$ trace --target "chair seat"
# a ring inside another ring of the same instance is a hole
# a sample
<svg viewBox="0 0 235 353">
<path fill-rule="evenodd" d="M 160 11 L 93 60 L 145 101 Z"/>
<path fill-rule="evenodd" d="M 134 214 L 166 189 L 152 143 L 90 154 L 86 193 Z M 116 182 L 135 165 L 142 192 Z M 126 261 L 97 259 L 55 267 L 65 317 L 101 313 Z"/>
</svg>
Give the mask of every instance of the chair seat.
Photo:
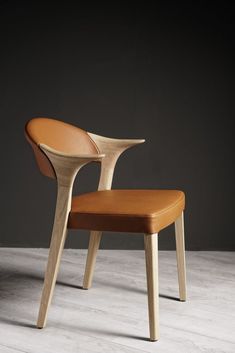
<svg viewBox="0 0 235 353">
<path fill-rule="evenodd" d="M 183 210 L 185 205 L 185 197 L 183 191 L 173 190 L 107 190 L 105 191 L 99 191 L 88 193 L 73 197 L 71 211 L 69 216 L 68 227 L 70 228 L 106 231 L 152 233 L 158 232 L 172 223 L 179 217 Z"/>
</svg>

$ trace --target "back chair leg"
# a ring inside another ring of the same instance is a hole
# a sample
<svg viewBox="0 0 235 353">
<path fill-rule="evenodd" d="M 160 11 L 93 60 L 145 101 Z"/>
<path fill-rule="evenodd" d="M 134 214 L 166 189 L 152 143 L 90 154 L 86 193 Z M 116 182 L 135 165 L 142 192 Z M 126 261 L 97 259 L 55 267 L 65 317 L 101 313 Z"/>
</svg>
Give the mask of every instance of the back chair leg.
<svg viewBox="0 0 235 353">
<path fill-rule="evenodd" d="M 41 300 L 38 318 L 37 325 L 38 328 L 43 328 L 46 324 L 47 315 L 48 311 L 51 301 L 56 281 L 60 263 L 61 257 L 65 242 L 67 233 L 67 223 L 69 211 L 71 197 L 67 187 L 61 186 L 58 190 L 57 201 L 54 224 L 53 229 L 50 247 L 48 259 L 47 267 L 44 280 L 44 283 Z"/>
<path fill-rule="evenodd" d="M 98 231 L 91 231 L 90 236 L 88 251 L 86 263 L 84 278 L 83 283 L 83 287 L 84 289 L 88 289 L 91 287 L 93 276 L 95 265 L 97 253 L 99 246 L 102 234 L 102 232 Z"/>
<path fill-rule="evenodd" d="M 158 281 L 158 234 L 145 234 L 144 237 L 145 248 L 146 266 L 147 281 L 148 301 L 149 320 L 150 338 L 151 341 L 155 341 L 159 339 L 159 304 Z"/>
<path fill-rule="evenodd" d="M 180 300 L 182 301 L 186 301 L 186 275 L 185 258 L 185 254 L 184 233 L 184 222 L 183 211 L 181 215 L 175 222 L 175 229 L 176 245 L 177 265 L 178 271 L 179 291 Z"/>
</svg>

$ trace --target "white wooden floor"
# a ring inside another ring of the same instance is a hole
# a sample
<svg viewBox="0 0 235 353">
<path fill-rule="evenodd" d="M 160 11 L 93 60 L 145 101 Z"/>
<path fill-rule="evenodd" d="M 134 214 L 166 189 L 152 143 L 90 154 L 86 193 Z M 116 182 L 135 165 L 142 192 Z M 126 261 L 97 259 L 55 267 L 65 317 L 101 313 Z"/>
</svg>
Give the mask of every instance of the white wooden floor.
<svg viewBox="0 0 235 353">
<path fill-rule="evenodd" d="M 1 248 L 0 253 L 0 353 L 15 353 L 19 352 L 36 353 L 99 353 L 139 353 L 143 352 L 174 353 L 192 352 L 235 353 L 235 252 L 187 252 L 188 302 L 182 303 L 177 300 L 178 294 L 175 252 L 159 252 L 160 280 L 160 341 L 152 343 L 148 341 L 148 326 L 144 251 L 99 250 L 93 287 L 87 291 L 81 289 L 86 254 L 86 250 L 65 250 L 54 298 L 49 312 L 48 323 L 46 329 L 40 330 L 35 328 L 48 250 L 38 249 L 13 249 Z"/>
</svg>

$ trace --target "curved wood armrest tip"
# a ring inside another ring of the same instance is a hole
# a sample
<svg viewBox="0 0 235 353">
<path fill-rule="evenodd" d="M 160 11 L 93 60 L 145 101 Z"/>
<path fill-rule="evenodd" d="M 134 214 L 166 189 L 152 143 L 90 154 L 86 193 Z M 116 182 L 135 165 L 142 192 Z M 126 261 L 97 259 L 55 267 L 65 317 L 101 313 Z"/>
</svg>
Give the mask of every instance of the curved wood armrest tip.
<svg viewBox="0 0 235 353">
<path fill-rule="evenodd" d="M 127 148 L 133 147 L 137 145 L 141 144 L 145 142 L 145 139 L 124 139 L 126 140 L 121 140 L 124 147 L 125 146 Z"/>
<path fill-rule="evenodd" d="M 147 140 L 143 139 L 125 139 L 120 141 L 122 141 L 122 142 L 127 144 L 131 146 L 132 145 L 140 144 L 145 142 Z"/>
<path fill-rule="evenodd" d="M 105 146 L 107 149 L 107 145 L 112 145 L 118 148 L 119 147 L 125 147 L 127 148 L 135 145 L 140 144 L 145 142 L 145 139 L 133 139 L 127 138 L 129 139 L 124 139 L 112 138 L 94 134 L 90 132 L 88 132 L 88 134 L 91 138 L 97 145 L 97 146 L 102 148 L 103 147 Z"/>
<path fill-rule="evenodd" d="M 132 141 L 136 141 L 137 144 L 140 144 L 146 142 L 146 140 L 144 139 L 136 139 Z"/>
</svg>

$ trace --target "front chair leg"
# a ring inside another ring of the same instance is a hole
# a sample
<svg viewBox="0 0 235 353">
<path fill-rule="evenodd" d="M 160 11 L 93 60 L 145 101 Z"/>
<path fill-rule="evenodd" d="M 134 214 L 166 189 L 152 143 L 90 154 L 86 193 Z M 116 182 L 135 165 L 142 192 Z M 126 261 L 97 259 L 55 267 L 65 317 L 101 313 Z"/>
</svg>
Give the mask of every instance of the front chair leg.
<svg viewBox="0 0 235 353">
<path fill-rule="evenodd" d="M 179 291 L 180 300 L 182 301 L 186 301 L 186 276 L 185 255 L 184 234 L 184 222 L 183 211 L 179 218 L 175 221 L 175 229 L 176 245 L 177 265 L 178 271 Z"/>
<path fill-rule="evenodd" d="M 59 268 L 62 252 L 63 250 L 67 232 L 67 223 L 70 206 L 71 198 L 70 194 L 71 192 L 70 188 L 61 185 L 58 189 L 57 201 L 56 208 L 55 217 L 52 235 L 49 253 L 47 267 L 44 280 L 44 283 L 41 300 L 38 318 L 37 325 L 38 328 L 43 328 L 46 324 L 47 315 L 54 289 Z"/>
<path fill-rule="evenodd" d="M 145 234 L 144 237 L 145 248 L 146 266 L 147 281 L 148 301 L 149 320 L 150 336 L 150 341 L 155 341 L 159 339 L 159 305 L 158 282 L 158 234 Z"/>
<path fill-rule="evenodd" d="M 90 236 L 88 251 L 86 263 L 84 278 L 83 283 L 83 287 L 84 289 L 88 289 L 91 287 L 94 270 L 96 260 L 97 252 L 98 251 L 102 233 L 101 231 L 91 231 Z"/>
</svg>

